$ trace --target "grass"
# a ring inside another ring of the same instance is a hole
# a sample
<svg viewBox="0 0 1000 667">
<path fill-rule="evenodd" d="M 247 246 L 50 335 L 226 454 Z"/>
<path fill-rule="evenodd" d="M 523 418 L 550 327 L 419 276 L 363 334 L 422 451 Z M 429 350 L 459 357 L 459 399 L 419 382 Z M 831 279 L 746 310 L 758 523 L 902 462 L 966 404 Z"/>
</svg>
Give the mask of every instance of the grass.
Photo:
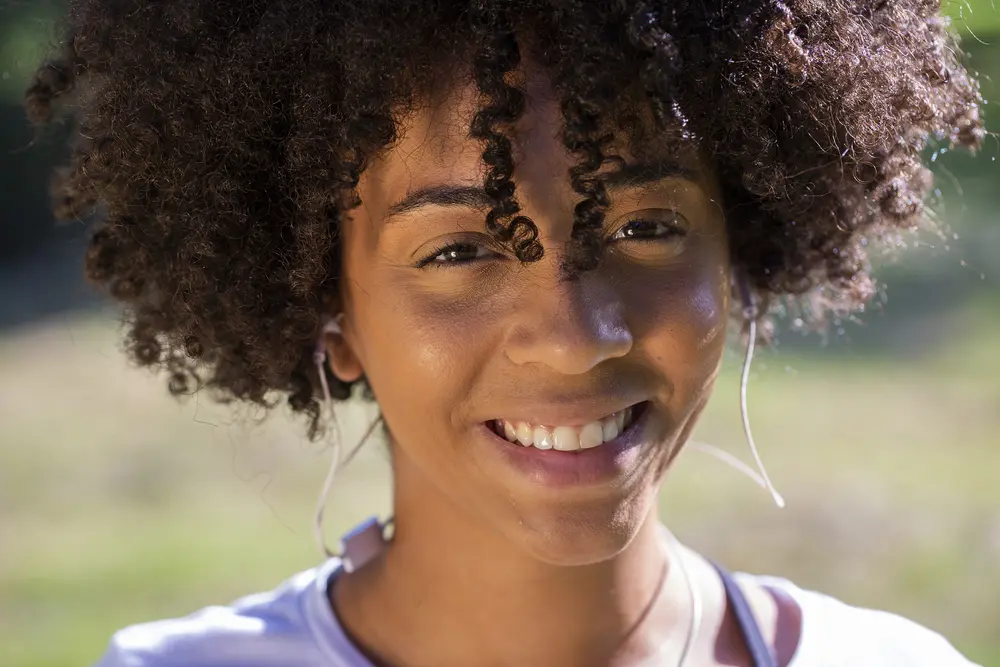
<svg viewBox="0 0 1000 667">
<path fill-rule="evenodd" d="M 252 428 L 222 408 L 192 400 L 180 405 L 167 398 L 161 381 L 127 367 L 117 349 L 115 323 L 105 315 L 45 323 L 0 337 L 0 549 L 0 664 L 22 667 L 87 666 L 96 661 L 113 630 L 133 622 L 180 614 L 269 587 L 318 561 L 310 533 L 311 507 L 324 470 L 315 448 L 301 447 L 302 426 L 279 414 Z M 903 363 L 848 353 L 822 358 L 765 353 L 752 379 L 750 402 L 756 437 L 773 478 L 789 503 L 787 510 L 774 510 L 766 493 L 711 458 L 693 451 L 684 454 L 669 478 L 663 497 L 665 519 L 687 542 L 736 569 L 782 575 L 855 603 L 894 610 L 945 633 L 963 652 L 986 667 L 1000 667 L 1000 487 L 1000 350 L 995 342 L 996 319 L 979 311 L 956 315 L 966 336 L 940 351 Z M 378 447 L 371 447 L 342 478 L 331 501 L 328 535 L 337 535 L 362 517 L 388 509 L 387 470 Z M 735 352 L 695 437 L 724 447 L 747 460 L 738 420 Z M 283 462 L 271 485 L 247 472 L 260 457 Z M 364 409 L 354 408 L 342 417 L 346 438 L 352 442 L 363 427 Z"/>
<path fill-rule="evenodd" d="M 1000 29 L 1000 6 L 996 0 L 943 0 L 942 5 L 944 13 L 953 19 L 957 28 L 963 32 L 971 32 L 981 38 L 991 34 L 995 36 Z"/>
</svg>

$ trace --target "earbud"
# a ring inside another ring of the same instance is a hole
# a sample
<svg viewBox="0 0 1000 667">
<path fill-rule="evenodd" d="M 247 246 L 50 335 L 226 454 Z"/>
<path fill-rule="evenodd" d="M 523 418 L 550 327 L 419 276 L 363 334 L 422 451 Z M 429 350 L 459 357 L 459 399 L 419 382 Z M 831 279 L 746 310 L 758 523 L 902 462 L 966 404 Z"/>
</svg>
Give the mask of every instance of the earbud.
<svg viewBox="0 0 1000 667">
<path fill-rule="evenodd" d="M 759 314 L 758 309 L 750 290 L 749 281 L 746 275 L 742 270 L 738 270 L 734 279 L 741 304 L 743 317 L 750 323 L 754 323 Z"/>
<path fill-rule="evenodd" d="M 322 331 L 325 333 L 331 333 L 339 335 L 343 334 L 341 323 L 344 317 L 344 313 L 340 313 L 325 322 Z"/>
<path fill-rule="evenodd" d="M 314 355 L 314 360 L 324 391 L 325 398 L 330 399 L 327 395 L 329 392 L 326 382 L 325 373 L 323 369 L 327 358 L 324 336 L 320 335 L 317 340 Z M 343 312 L 326 320 L 323 325 L 321 330 L 322 334 L 333 333 L 331 334 L 342 335 L 343 331 L 340 323 L 344 317 Z"/>
<path fill-rule="evenodd" d="M 316 342 L 316 346 L 314 354 L 314 359 L 323 392 L 324 401 L 325 407 L 332 408 L 332 401 L 326 376 L 325 367 L 327 357 L 324 337 L 322 334 Z M 345 314 L 341 312 L 325 321 L 321 330 L 323 334 L 331 333 L 338 335 L 343 335 L 341 323 Z"/>
</svg>

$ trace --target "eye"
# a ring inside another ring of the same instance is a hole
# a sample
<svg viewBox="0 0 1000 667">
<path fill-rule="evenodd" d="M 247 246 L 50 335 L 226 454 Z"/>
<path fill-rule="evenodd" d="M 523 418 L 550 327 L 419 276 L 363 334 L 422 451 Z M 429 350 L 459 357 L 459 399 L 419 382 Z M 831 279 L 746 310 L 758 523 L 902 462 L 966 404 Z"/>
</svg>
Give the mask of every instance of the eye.
<svg viewBox="0 0 1000 667">
<path fill-rule="evenodd" d="M 460 266 L 493 256 L 492 252 L 481 245 L 467 242 L 456 242 L 437 248 L 418 262 L 417 267 L 422 268 L 431 266 L 440 267 Z"/>
<path fill-rule="evenodd" d="M 681 237 L 686 234 L 686 227 L 684 219 L 679 213 L 671 212 L 659 219 L 632 219 L 611 236 L 611 241 L 653 241 Z"/>
</svg>

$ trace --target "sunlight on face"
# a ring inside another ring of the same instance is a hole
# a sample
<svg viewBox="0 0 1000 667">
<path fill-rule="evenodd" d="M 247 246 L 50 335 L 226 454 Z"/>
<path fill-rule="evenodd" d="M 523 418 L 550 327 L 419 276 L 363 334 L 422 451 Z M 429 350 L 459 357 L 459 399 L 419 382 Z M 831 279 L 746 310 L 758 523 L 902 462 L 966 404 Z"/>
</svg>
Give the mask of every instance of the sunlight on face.
<svg viewBox="0 0 1000 667">
<path fill-rule="evenodd" d="M 537 224 L 545 254 L 541 261 L 523 265 L 485 233 L 482 146 L 467 135 L 479 99 L 471 86 L 458 86 L 439 104 L 413 112 L 400 129 L 400 140 L 365 171 L 358 189 L 363 203 L 345 225 L 343 299 L 351 351 L 373 389 L 392 435 L 398 512 L 416 512 L 423 505 L 447 506 L 500 533 L 545 561 L 567 563 L 591 562 L 611 557 L 626 545 L 654 505 L 658 481 L 689 432 L 708 395 L 721 360 L 729 297 L 728 243 L 712 177 L 694 150 L 681 154 L 657 153 L 656 146 L 616 148 L 626 163 L 607 175 L 613 202 L 605 218 L 606 256 L 600 268 L 569 282 L 559 270 L 579 197 L 570 187 L 567 172 L 574 162 L 561 143 L 559 108 L 543 76 L 527 72 L 528 109 L 511 133 L 515 151 L 517 196 L 525 214 Z M 593 442 L 602 424 L 611 430 L 605 443 L 575 452 L 546 449 L 545 433 L 560 447 Z M 503 436 L 505 423 L 539 441 L 527 447 Z"/>
</svg>

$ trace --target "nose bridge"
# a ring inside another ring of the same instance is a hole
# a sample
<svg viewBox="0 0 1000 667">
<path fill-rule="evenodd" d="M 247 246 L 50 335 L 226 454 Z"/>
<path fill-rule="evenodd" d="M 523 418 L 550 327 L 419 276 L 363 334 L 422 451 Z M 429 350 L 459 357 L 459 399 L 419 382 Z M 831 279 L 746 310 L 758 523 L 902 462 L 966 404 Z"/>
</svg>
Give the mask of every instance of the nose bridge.
<svg viewBox="0 0 1000 667">
<path fill-rule="evenodd" d="M 622 306 L 613 288 L 595 272 L 571 279 L 554 268 L 544 279 L 531 281 L 521 293 L 520 302 L 506 339 L 506 354 L 515 364 L 543 364 L 563 374 L 582 374 L 608 359 L 623 356 L 632 348 L 632 336 L 624 317 Z"/>
</svg>

